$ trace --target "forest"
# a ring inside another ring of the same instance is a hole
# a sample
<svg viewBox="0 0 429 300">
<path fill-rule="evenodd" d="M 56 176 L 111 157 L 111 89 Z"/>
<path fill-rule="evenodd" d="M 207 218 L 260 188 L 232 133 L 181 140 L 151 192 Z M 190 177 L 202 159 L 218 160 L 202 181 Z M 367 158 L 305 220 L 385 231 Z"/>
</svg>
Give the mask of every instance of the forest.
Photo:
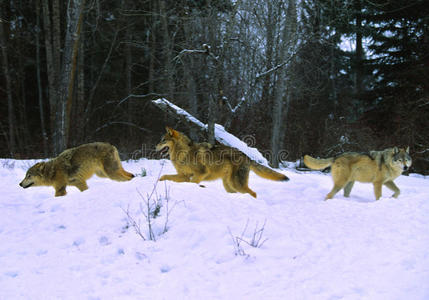
<svg viewBox="0 0 429 300">
<path fill-rule="evenodd" d="M 269 156 L 272 166 L 277 167 L 281 161 L 295 161 L 304 155 L 331 156 L 347 151 L 366 152 L 394 146 L 403 147 L 409 146 L 413 162 L 412 172 L 429 174 L 429 6 L 426 0 L 184 0 L 171 1 L 161 0 L 116 1 L 112 0 L 7 0 L 0 3 L 0 44 L 1 48 L 0 99 L 0 156 L 19 159 L 52 157 L 69 147 L 95 141 L 108 141 L 118 148 L 123 159 L 156 158 L 153 149 L 168 125 L 189 135 L 195 140 L 204 140 L 208 138 L 154 106 L 152 100 L 164 98 L 189 112 L 204 123 L 215 122 Z"/>
</svg>

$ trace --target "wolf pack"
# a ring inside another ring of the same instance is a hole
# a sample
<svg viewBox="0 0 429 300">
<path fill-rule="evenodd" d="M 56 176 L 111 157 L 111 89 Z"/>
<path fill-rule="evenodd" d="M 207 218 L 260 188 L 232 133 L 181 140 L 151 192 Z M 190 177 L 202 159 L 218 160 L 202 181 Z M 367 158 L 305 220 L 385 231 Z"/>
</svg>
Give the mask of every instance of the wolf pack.
<svg viewBox="0 0 429 300">
<path fill-rule="evenodd" d="M 178 182 L 189 182 L 199 184 L 203 181 L 209 181 L 221 179 L 227 193 L 247 193 L 256 198 L 257 195 L 248 185 L 250 171 L 265 179 L 280 181 L 290 181 L 287 176 L 253 160 L 239 150 L 218 143 L 212 144 L 206 142 L 198 143 L 193 141 L 184 134 L 167 126 L 166 131 L 155 149 L 159 151 L 168 148 L 169 157 L 178 174 L 167 174 L 160 176 L 159 181 L 168 180 Z M 131 181 L 135 176 L 123 169 L 117 148 L 109 143 L 95 142 L 68 149 L 52 159 L 44 162 L 39 162 L 28 169 L 25 177 L 19 185 L 24 188 L 35 186 L 52 186 L 55 190 L 55 196 L 66 196 L 66 186 L 75 186 L 81 191 L 88 189 L 87 180 L 95 174 L 100 177 L 106 177 L 116 181 Z M 411 167 L 412 160 L 409 154 L 409 147 L 405 148 L 392 147 L 381 151 L 371 151 L 367 153 L 361 153 L 347 152 L 335 157 L 325 158 L 315 158 L 308 155 L 304 156 L 303 161 L 306 166 L 313 170 L 322 170 L 330 167 L 334 185 L 330 192 L 326 195 L 325 200 L 333 198 L 339 191 L 343 189 L 345 197 L 349 197 L 355 181 L 373 184 L 375 199 L 381 199 L 383 185 L 393 191 L 393 197 L 398 198 L 400 190 L 393 181 Z"/>
</svg>

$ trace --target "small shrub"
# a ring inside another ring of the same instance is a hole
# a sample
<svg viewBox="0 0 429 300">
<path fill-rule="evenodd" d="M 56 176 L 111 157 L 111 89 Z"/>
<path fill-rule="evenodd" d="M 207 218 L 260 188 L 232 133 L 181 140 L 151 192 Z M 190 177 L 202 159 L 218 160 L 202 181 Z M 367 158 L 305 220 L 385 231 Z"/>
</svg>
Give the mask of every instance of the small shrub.
<svg viewBox="0 0 429 300">
<path fill-rule="evenodd" d="M 263 235 L 265 228 L 266 222 L 265 218 L 263 225 L 259 229 L 259 223 L 257 222 L 253 231 L 253 233 L 250 238 L 245 239 L 244 237 L 248 231 L 249 220 L 247 220 L 246 224 L 240 236 L 234 236 L 228 226 L 228 230 L 232 238 L 235 252 L 235 255 L 250 257 L 245 251 L 243 247 L 243 243 L 255 248 L 261 248 L 262 246 L 268 239 L 263 239 Z"/>
<path fill-rule="evenodd" d="M 132 227 L 138 236 L 140 236 L 144 241 L 149 240 L 156 241 L 157 236 L 164 234 L 169 230 L 169 225 L 168 225 L 170 213 L 174 209 L 175 205 L 171 208 L 170 203 L 170 194 L 166 184 L 165 185 L 164 193 L 158 195 L 156 188 L 159 181 L 159 176 L 153 187 L 152 191 L 144 196 L 138 189 L 137 192 L 142 200 L 139 205 L 139 213 L 144 216 L 144 221 L 142 226 L 141 219 L 136 218 L 130 213 L 129 208 L 123 210 L 127 217 L 127 223 L 126 228 Z M 153 230 L 155 225 L 159 230 Z M 162 168 L 160 172 L 161 174 Z"/>
</svg>

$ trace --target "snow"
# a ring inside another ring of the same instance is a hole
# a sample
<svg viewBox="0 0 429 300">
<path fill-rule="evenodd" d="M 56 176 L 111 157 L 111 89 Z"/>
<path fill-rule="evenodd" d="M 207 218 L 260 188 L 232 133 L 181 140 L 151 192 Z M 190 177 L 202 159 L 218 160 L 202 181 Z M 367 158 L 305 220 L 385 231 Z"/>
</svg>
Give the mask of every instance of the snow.
<svg viewBox="0 0 429 300">
<path fill-rule="evenodd" d="M 330 175 L 316 172 L 298 172 L 293 169 L 280 170 L 290 178 L 290 182 L 276 182 L 263 179 L 252 173 L 248 184 L 258 195 L 257 200 L 246 194 L 229 194 L 224 191 L 221 181 L 205 182 L 205 188 L 189 183 L 159 182 L 151 198 L 162 204 L 159 217 L 152 221 L 156 241 L 144 240 L 134 231 L 126 212 L 140 225 L 143 236 L 149 237 L 144 214 L 147 195 L 151 193 L 159 175 L 175 172 L 169 160 L 143 160 L 124 162 L 124 168 L 138 175 L 146 169 L 147 177 L 138 176 L 130 182 L 116 182 L 96 177 L 88 180 L 89 190 L 82 192 L 73 187 L 67 187 L 68 196 L 55 198 L 52 187 L 33 187 L 23 190 L 18 184 L 33 161 L 0 160 L 0 186 L 2 193 L 0 200 L 0 299 L 312 299 L 429 299 L 429 180 L 421 176 L 401 176 L 395 181 L 402 191 L 398 199 L 390 198 L 391 191 L 384 189 L 382 200 L 374 201 L 372 185 L 356 183 L 350 198 L 345 198 L 339 193 L 334 199 L 327 201 L 322 200 L 332 186 Z M 238 255 L 231 234 L 250 241 L 255 230 L 260 229 L 266 219 L 262 247 L 254 248 L 242 242 L 242 255 Z M 169 215 L 166 221 L 167 199 Z M 165 223 L 168 230 L 163 234 Z"/>
<path fill-rule="evenodd" d="M 233 135 L 227 132 L 223 126 L 215 123 L 215 132 L 216 140 L 223 144 L 237 149 L 246 154 L 250 158 L 255 161 L 268 167 L 268 162 L 266 158 L 261 154 L 257 148 L 251 147 L 256 144 L 254 137 L 250 136 L 244 137 L 245 142 L 241 140 Z"/>
<path fill-rule="evenodd" d="M 176 114 L 182 117 L 188 121 L 188 122 L 193 123 L 199 127 L 206 128 L 206 125 L 186 111 L 164 98 L 161 98 L 151 101 L 161 107 L 167 107 L 176 112 Z"/>
</svg>

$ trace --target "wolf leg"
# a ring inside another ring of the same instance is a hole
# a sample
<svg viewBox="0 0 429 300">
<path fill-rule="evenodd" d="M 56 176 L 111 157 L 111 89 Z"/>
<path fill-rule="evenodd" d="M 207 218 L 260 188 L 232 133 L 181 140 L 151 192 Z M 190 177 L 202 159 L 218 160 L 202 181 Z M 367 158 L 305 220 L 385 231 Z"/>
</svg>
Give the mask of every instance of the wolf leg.
<svg viewBox="0 0 429 300">
<path fill-rule="evenodd" d="M 391 190 L 394 191 L 393 197 L 396 198 L 399 196 L 400 192 L 400 190 L 393 181 L 388 181 L 383 184 Z"/>
<path fill-rule="evenodd" d="M 66 185 L 62 185 L 60 186 L 54 186 L 55 190 L 55 197 L 63 196 L 66 195 Z"/>
<path fill-rule="evenodd" d="M 107 177 L 113 180 L 120 181 L 128 181 L 135 177 L 134 176 L 134 175 L 126 171 L 121 167 L 117 168 L 116 170 L 104 168 L 104 171 L 106 172 L 98 171 L 96 172 L 97 176 L 102 177 Z M 105 172 L 106 176 L 103 176 Z"/>
<path fill-rule="evenodd" d="M 128 172 L 122 168 L 121 169 L 119 173 L 123 176 L 125 180 L 130 180 L 135 177 L 135 175 L 131 173 Z"/>
<path fill-rule="evenodd" d="M 75 181 L 77 182 L 73 182 L 72 185 L 76 187 L 82 192 L 88 189 L 88 187 L 85 181 Z"/>
<path fill-rule="evenodd" d="M 235 183 L 234 182 L 233 188 L 237 191 L 241 193 L 248 193 L 255 198 L 257 197 L 257 194 L 246 185 L 243 185 L 245 186 Z"/>
<path fill-rule="evenodd" d="M 338 181 L 334 181 L 334 186 L 330 192 L 329 192 L 325 198 L 325 200 L 332 199 L 335 195 L 337 193 L 346 185 L 346 181 L 344 180 L 340 180 Z"/>
<path fill-rule="evenodd" d="M 230 184 L 234 190 L 235 190 L 241 193 L 248 193 L 255 198 L 257 197 L 257 194 L 252 190 L 248 187 L 247 180 L 249 178 L 245 178 L 241 176 L 235 176 L 237 177 L 231 176 L 231 179 Z M 248 175 L 248 170 L 247 172 L 247 177 Z"/>
<path fill-rule="evenodd" d="M 247 186 L 245 186 L 246 193 L 248 193 L 255 198 L 257 198 L 257 194 Z"/>
<path fill-rule="evenodd" d="M 55 190 L 55 197 L 62 196 L 66 195 L 67 193 L 66 191 L 67 181 L 64 177 L 64 175 L 60 172 L 58 172 L 54 182 L 53 185 L 53 186 Z"/>
<path fill-rule="evenodd" d="M 348 182 L 344 188 L 344 195 L 345 197 L 349 197 L 354 184 L 354 181 L 350 181 L 352 182 Z"/>
<path fill-rule="evenodd" d="M 374 187 L 374 192 L 376 200 L 379 200 L 380 196 L 381 198 L 382 192 L 382 183 L 378 182 L 375 182 L 373 183 Z"/>
<path fill-rule="evenodd" d="M 225 189 L 228 193 L 236 193 L 236 192 L 230 185 L 226 179 L 224 177 L 223 181 L 223 185 Z"/>
<path fill-rule="evenodd" d="M 160 177 L 159 181 L 170 180 L 170 181 L 181 182 L 190 182 L 189 176 L 182 174 L 175 174 L 171 175 L 164 175 Z"/>
<path fill-rule="evenodd" d="M 105 172 L 101 170 L 98 170 L 94 173 L 99 177 L 104 178 L 108 177 L 106 173 Z"/>
<path fill-rule="evenodd" d="M 189 179 L 190 182 L 195 183 L 199 183 L 205 179 L 207 177 L 208 173 L 203 173 L 201 174 L 196 174 L 198 175 L 193 174 Z"/>
</svg>

